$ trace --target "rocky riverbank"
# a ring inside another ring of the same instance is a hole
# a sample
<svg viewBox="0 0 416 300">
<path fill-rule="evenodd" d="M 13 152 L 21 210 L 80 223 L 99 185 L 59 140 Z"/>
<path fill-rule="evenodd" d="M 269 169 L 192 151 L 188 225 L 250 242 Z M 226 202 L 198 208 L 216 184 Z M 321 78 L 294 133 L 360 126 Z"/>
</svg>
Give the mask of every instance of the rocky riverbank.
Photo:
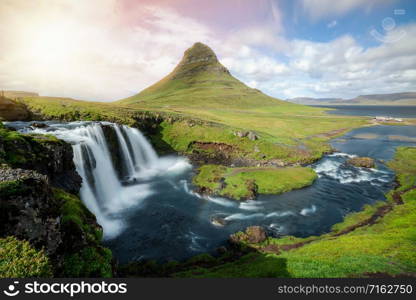
<svg viewBox="0 0 416 300">
<path fill-rule="evenodd" d="M 70 145 L 53 137 L 25 135 L 0 127 L 0 202 L 1 222 L 0 239 L 5 248 L 11 246 L 22 247 L 23 243 L 27 241 L 34 251 L 45 254 L 52 274 L 56 277 L 110 277 L 113 273 L 111 251 L 101 246 L 102 230 L 97 223 L 94 215 L 90 213 L 77 196 L 81 185 L 81 179 L 76 172 L 72 159 L 73 153 Z M 29 276 L 47 276 L 44 265 L 36 271 L 37 259 L 26 256 L 23 252 L 18 255 L 7 257 L 6 264 L 1 266 L 1 273 L 8 276 L 17 277 L 25 276 L 24 269 L 29 268 L 35 269 Z"/>
</svg>

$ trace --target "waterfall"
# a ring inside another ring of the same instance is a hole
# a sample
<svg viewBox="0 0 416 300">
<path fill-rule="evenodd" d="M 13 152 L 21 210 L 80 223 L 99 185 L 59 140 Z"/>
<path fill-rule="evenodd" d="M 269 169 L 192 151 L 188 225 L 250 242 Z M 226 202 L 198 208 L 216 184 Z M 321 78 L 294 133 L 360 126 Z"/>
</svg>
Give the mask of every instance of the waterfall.
<svg viewBox="0 0 416 300">
<path fill-rule="evenodd" d="M 176 176 L 192 166 L 185 159 L 178 157 L 159 157 L 150 144 L 139 130 L 127 126 L 104 122 L 51 123 L 49 128 L 35 128 L 28 126 L 19 130 L 23 132 L 33 132 L 43 134 L 51 134 L 72 144 L 74 155 L 74 161 L 77 171 L 83 180 L 80 192 L 81 199 L 87 207 L 96 217 L 98 222 L 104 228 L 104 238 L 111 238 L 117 236 L 125 226 L 125 215 L 122 213 L 131 208 L 139 208 L 145 199 L 158 191 L 152 190 L 151 179 L 156 176 L 163 176 L 170 180 L 170 176 Z"/>
<path fill-rule="evenodd" d="M 117 235 L 123 226 L 117 215 L 121 211 L 134 205 L 138 205 L 140 201 L 152 194 L 149 184 L 137 184 L 124 186 L 118 177 L 113 162 L 105 135 L 101 124 L 94 123 L 71 130 L 72 140 L 78 141 L 73 145 L 74 153 L 74 161 L 78 172 L 83 179 L 83 182 L 80 193 L 82 199 L 89 210 L 95 214 L 99 223 L 104 227 L 105 234 L 108 238 Z M 148 142 L 138 130 L 125 126 L 120 126 L 116 124 L 106 123 L 106 126 L 110 126 L 114 130 L 116 134 L 123 164 L 123 169 L 127 170 L 127 177 L 130 179 L 140 176 L 140 170 L 151 169 L 157 169 L 158 156 Z"/>
</svg>

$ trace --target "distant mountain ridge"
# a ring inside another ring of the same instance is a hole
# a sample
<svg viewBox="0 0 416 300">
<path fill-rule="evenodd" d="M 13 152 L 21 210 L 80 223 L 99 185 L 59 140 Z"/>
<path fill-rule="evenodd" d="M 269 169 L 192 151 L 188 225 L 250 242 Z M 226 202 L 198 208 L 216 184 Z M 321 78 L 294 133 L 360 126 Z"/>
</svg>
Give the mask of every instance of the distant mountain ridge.
<svg viewBox="0 0 416 300">
<path fill-rule="evenodd" d="M 10 99 L 14 99 L 26 97 L 35 97 L 39 96 L 38 94 L 33 92 L 19 91 L 7 90 L 3 90 L 5 91 L 0 91 L 0 96 L 2 96 Z"/>
<path fill-rule="evenodd" d="M 416 106 L 416 92 L 403 92 L 401 93 L 379 94 L 361 95 L 351 99 L 335 98 L 321 98 L 299 97 L 286 100 L 293 103 L 308 105 L 385 105 L 408 106 Z"/>
</svg>

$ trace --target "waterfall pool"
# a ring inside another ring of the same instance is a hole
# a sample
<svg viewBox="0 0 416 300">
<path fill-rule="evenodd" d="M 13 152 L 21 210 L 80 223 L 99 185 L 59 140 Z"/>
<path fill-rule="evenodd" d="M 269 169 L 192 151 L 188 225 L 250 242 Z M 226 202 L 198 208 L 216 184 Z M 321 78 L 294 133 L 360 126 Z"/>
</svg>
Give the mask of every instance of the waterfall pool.
<svg viewBox="0 0 416 300">
<path fill-rule="evenodd" d="M 144 259 L 169 260 L 183 260 L 199 253 L 212 252 L 226 243 L 229 235 L 252 225 L 263 225 L 273 236 L 292 235 L 302 237 L 321 234 L 330 230 L 332 225 L 341 221 L 346 214 L 360 210 L 364 205 L 385 199 L 383 194 L 393 187 L 394 175 L 385 165 L 384 161 L 391 159 L 397 146 L 403 145 L 416 146 L 416 126 L 376 126 L 357 129 L 331 142 L 340 152 L 325 156 L 311 166 L 320 176 L 312 186 L 279 195 L 260 195 L 258 199 L 240 202 L 224 198 L 203 196 L 195 193 L 191 182 L 195 171 L 186 158 L 175 156 L 159 157 L 139 130 L 111 123 L 83 122 L 60 123 L 56 122 L 46 122 L 47 128 L 33 128 L 30 122 L 8 122 L 7 126 L 13 127 L 22 132 L 33 132 L 54 135 L 72 144 L 74 151 L 74 160 L 77 170 L 83 179 L 81 198 L 86 205 L 96 216 L 98 221 L 104 228 L 105 242 L 121 263 Z M 356 155 L 376 158 L 377 169 L 363 169 L 346 165 L 345 160 Z M 103 130 L 103 125 L 117 137 L 117 147 L 121 155 L 121 170 L 115 170 L 112 156 L 114 152 Z M 218 217 L 225 221 L 224 227 L 213 221 Z"/>
</svg>

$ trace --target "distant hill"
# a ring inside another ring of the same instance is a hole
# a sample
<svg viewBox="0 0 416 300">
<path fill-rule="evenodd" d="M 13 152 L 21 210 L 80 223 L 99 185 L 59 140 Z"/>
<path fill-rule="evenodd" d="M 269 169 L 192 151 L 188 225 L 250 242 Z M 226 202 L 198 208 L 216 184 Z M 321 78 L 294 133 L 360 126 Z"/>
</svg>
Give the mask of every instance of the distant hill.
<svg viewBox="0 0 416 300">
<path fill-rule="evenodd" d="M 34 97 L 39 96 L 37 93 L 21 91 L 13 91 L 10 90 L 6 91 L 2 91 L 1 90 L 0 95 L 3 94 L 3 96 L 10 99 L 14 99 L 26 97 Z"/>
<path fill-rule="evenodd" d="M 381 105 L 404 106 L 416 106 L 416 92 L 406 92 L 402 93 L 382 94 L 361 95 L 351 99 L 333 98 L 316 98 L 300 97 L 286 100 L 293 103 L 308 105 Z"/>
<path fill-rule="evenodd" d="M 172 72 L 158 82 L 147 88 L 138 94 L 118 102 L 124 104 L 140 104 L 149 107 L 158 107 L 163 108 L 175 106 L 207 106 L 219 108 L 224 106 L 244 108 L 283 104 L 288 104 L 283 101 L 271 97 L 264 94 L 260 91 L 249 87 L 231 75 L 229 71 L 220 63 L 212 49 L 201 43 L 195 43 L 192 47 L 186 50 L 182 59 Z"/>
<path fill-rule="evenodd" d="M 29 118 L 30 117 L 30 113 L 29 112 L 26 108 L 24 104 L 18 102 L 11 99 L 5 97 L 0 94 L 0 121 L 8 121 L 25 120 Z"/>
</svg>

